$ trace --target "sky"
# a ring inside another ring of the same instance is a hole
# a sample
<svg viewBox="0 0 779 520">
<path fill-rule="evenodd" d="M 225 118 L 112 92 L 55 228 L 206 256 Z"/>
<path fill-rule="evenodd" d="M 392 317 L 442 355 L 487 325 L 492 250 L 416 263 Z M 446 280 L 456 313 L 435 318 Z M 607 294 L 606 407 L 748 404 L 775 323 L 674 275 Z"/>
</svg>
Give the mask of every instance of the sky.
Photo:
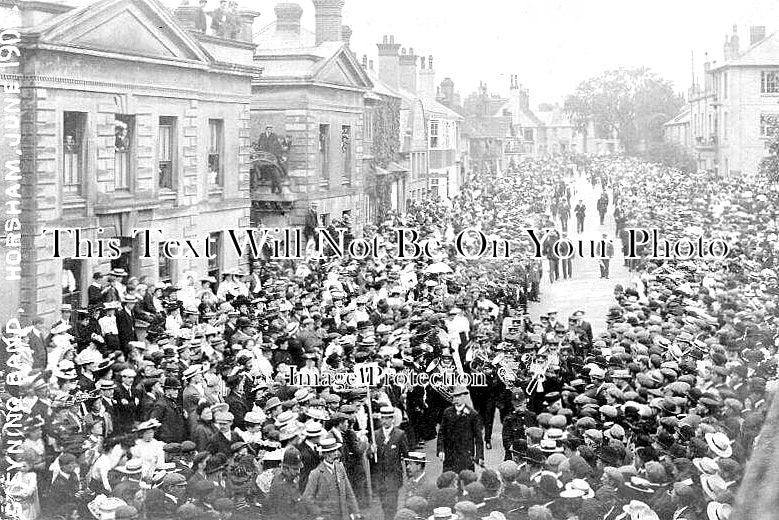
<svg viewBox="0 0 779 520">
<path fill-rule="evenodd" d="M 346 0 L 342 21 L 353 29 L 351 47 L 360 58 L 364 53 L 376 61 L 376 45 L 384 35 L 394 35 L 396 43 L 413 48 L 418 55 L 433 55 L 438 82 L 451 76 L 456 89 L 464 98 L 484 81 L 491 92 L 508 95 L 511 74 L 518 74 L 520 83 L 529 88 L 532 106 L 544 102 L 560 102 L 575 89 L 579 82 L 607 70 L 620 67 L 646 66 L 673 82 L 676 92 L 686 92 L 692 77 L 691 50 L 694 56 L 695 74 L 701 78 L 705 51 L 711 60 L 721 62 L 724 39 L 736 23 L 743 50 L 749 42 L 749 26 L 764 24 L 769 35 L 779 27 L 779 0 L 658 0 L 639 2 L 631 0 Z M 254 29 L 274 21 L 274 0 L 245 0 L 238 4 L 261 11 Z M 297 0 L 304 10 L 302 25 L 314 30 L 313 4 L 310 0 Z"/>
</svg>

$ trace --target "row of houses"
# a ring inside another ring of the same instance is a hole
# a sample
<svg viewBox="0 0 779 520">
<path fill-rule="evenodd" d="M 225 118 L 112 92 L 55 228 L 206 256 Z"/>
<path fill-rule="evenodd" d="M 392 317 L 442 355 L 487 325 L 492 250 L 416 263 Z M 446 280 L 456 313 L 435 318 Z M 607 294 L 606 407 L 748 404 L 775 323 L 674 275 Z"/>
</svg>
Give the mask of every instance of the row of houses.
<svg viewBox="0 0 779 520">
<path fill-rule="evenodd" d="M 767 144 L 776 131 L 775 122 L 779 115 L 779 33 L 767 35 L 765 26 L 750 26 L 748 44 L 742 44 L 737 28 L 734 24 L 731 34 L 725 36 L 722 61 L 710 60 L 707 54 L 703 67 L 703 81 L 694 80 L 687 92 L 687 102 L 678 115 L 665 124 L 665 139 L 686 148 L 696 160 L 699 169 L 710 171 L 718 175 L 755 175 L 762 158 L 768 155 Z"/>
<path fill-rule="evenodd" d="M 616 153 L 619 149 L 619 142 L 615 135 L 600 135 L 592 123 L 585 128 L 578 128 L 559 104 L 543 103 L 531 108 L 529 90 L 520 83 L 517 75 L 510 75 L 509 97 L 490 93 L 486 85 L 481 84 L 477 92 L 471 93 L 460 105 L 459 96 L 453 93 L 453 84 L 448 77 L 442 84 L 440 95 L 442 103 L 455 109 L 464 116 L 463 133 L 466 140 L 469 161 L 474 170 L 501 175 L 526 156 L 561 156 L 569 154 L 588 153 L 601 155 Z"/>
<path fill-rule="evenodd" d="M 93 274 L 123 269 L 129 276 L 186 285 L 191 271 L 216 277 L 249 261 L 233 245 L 227 230 L 249 227 L 299 227 L 348 218 L 356 231 L 393 210 L 403 210 L 410 199 L 435 196 L 454 197 L 469 165 L 462 130 L 463 116 L 438 101 L 433 55 L 419 56 L 386 35 L 377 44 L 378 63 L 358 56 L 350 47 L 351 29 L 342 21 L 343 0 L 313 0 L 315 30 L 301 26 L 303 7 L 293 1 L 275 5 L 273 23 L 260 23 L 259 18 L 268 15 L 247 9 L 213 11 L 186 3 L 172 10 L 156 0 L 103 0 L 79 6 L 51 0 L 0 0 L 2 24 L 20 32 L 18 66 L 0 67 L 2 84 L 19 87 L 0 89 L 5 131 L 20 131 L 20 141 L 0 139 L 0 165 L 21 158 L 19 191 L 0 189 L 2 207 L 19 207 L 18 226 L 5 228 L 1 238 L 6 246 L 0 259 L 5 297 L 0 302 L 0 316 L 39 316 L 49 322 L 57 318 L 61 302 L 84 305 Z M 182 243 L 176 254 L 164 249 L 164 240 Z M 78 243 L 73 234 L 54 234 L 51 228 L 79 230 Z M 10 254 L 9 243 L 20 242 L 21 255 Z M 153 229 L 150 244 L 136 229 Z"/>
</svg>

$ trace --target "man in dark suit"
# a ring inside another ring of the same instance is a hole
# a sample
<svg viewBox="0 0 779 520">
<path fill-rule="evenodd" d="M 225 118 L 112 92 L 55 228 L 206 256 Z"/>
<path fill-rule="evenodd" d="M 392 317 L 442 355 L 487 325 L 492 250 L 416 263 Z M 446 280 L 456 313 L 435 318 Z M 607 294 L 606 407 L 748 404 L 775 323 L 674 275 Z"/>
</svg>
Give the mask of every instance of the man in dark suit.
<svg viewBox="0 0 779 520">
<path fill-rule="evenodd" d="M 96 306 L 103 303 L 106 290 L 103 285 L 103 275 L 99 272 L 95 272 L 93 275 L 93 280 L 87 290 L 88 296 L 88 306 Z"/>
<path fill-rule="evenodd" d="M 581 310 L 578 310 L 573 313 L 573 317 L 577 320 L 576 328 L 581 330 L 584 334 L 585 338 L 585 342 L 590 350 L 593 345 L 593 334 L 592 327 L 590 323 L 584 320 L 585 311 Z"/>
<path fill-rule="evenodd" d="M 277 157 L 281 155 L 282 149 L 278 136 L 273 131 L 273 126 L 269 125 L 265 127 L 265 132 L 261 134 L 258 140 L 258 148 L 262 151 L 267 152 Z"/>
<path fill-rule="evenodd" d="M 227 0 L 220 0 L 220 6 L 211 13 L 212 21 L 211 28 L 216 36 L 224 37 L 224 33 L 226 28 L 228 11 L 227 4 Z"/>
<path fill-rule="evenodd" d="M 118 332 L 120 349 L 127 355 L 129 351 L 128 345 L 130 341 L 137 341 L 134 325 L 133 309 L 137 301 L 137 295 L 129 293 L 123 297 L 123 307 L 116 311 L 116 320 Z"/>
<path fill-rule="evenodd" d="M 301 464 L 302 462 L 299 479 L 299 487 L 301 492 L 305 491 L 309 475 L 320 463 L 322 459 L 317 451 L 319 440 L 324 433 L 322 426 L 318 423 L 312 422 L 307 424 L 305 434 L 306 438 L 304 442 L 300 443 L 297 447 L 300 452 Z"/>
<path fill-rule="evenodd" d="M 179 380 L 173 377 L 166 377 L 164 385 L 164 395 L 160 396 L 155 403 L 151 415 L 151 419 L 157 419 L 161 424 L 157 431 L 155 438 L 166 443 L 182 442 L 186 438 L 187 430 L 182 408 L 179 402 L 179 393 L 181 388 L 181 384 Z"/>
<path fill-rule="evenodd" d="M 207 445 L 207 451 L 212 454 L 221 453 L 228 457 L 232 455 L 231 447 L 233 443 L 243 441 L 232 429 L 234 418 L 233 414 L 227 411 L 215 411 L 213 415 L 215 425 L 218 431 L 212 436 Z"/>
<path fill-rule="evenodd" d="M 381 420 L 381 428 L 375 432 L 375 444 L 372 449 L 376 456 L 371 459 L 371 474 L 374 492 L 379 495 L 384 513 L 384 518 L 394 518 L 397 510 L 399 491 L 403 484 L 403 460 L 408 456 L 408 446 L 405 433 L 394 426 L 395 410 L 391 405 L 380 408 Z"/>
<path fill-rule="evenodd" d="M 114 429 L 116 434 L 132 432 L 135 422 L 140 420 L 139 412 L 140 408 L 140 404 L 143 398 L 143 392 L 133 386 L 137 372 L 130 368 L 126 368 L 120 372 L 120 383 L 114 391 L 113 399 L 114 403 L 113 409 L 115 413 L 114 420 Z"/>
<path fill-rule="evenodd" d="M 469 392 L 465 386 L 457 386 L 453 392 L 454 405 L 449 407 L 444 411 L 439 429 L 437 444 L 438 455 L 443 461 L 443 471 L 453 471 L 457 473 L 465 469 L 474 470 L 474 462 L 483 463 L 484 451 L 483 429 L 479 415 L 472 409 L 467 406 Z"/>
</svg>

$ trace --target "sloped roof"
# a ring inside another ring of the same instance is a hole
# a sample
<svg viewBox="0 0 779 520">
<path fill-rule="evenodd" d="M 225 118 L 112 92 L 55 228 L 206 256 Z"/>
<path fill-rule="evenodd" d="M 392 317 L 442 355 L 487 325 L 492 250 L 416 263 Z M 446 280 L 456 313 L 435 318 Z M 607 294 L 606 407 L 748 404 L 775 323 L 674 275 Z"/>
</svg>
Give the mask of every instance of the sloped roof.
<svg viewBox="0 0 779 520">
<path fill-rule="evenodd" d="M 89 49 L 117 54 L 127 54 L 165 60 L 209 63 L 214 61 L 205 48 L 177 23 L 171 12 L 157 0 L 98 0 L 53 17 L 35 27 L 30 28 L 27 32 L 41 42 L 81 49 Z"/>
<path fill-rule="evenodd" d="M 440 103 L 435 100 L 423 97 L 420 97 L 424 110 L 429 114 L 430 114 L 455 120 L 463 120 L 464 118 L 459 114 Z"/>
<path fill-rule="evenodd" d="M 356 58 L 343 42 L 323 42 L 317 46 L 280 49 L 258 49 L 255 53 L 254 63 L 263 67 L 263 76 L 254 81 L 258 84 L 282 81 L 318 81 L 326 83 L 369 89 L 373 87 L 373 83 L 367 74 L 357 62 Z"/>
<path fill-rule="evenodd" d="M 678 114 L 673 118 L 664 124 L 664 126 L 670 126 L 682 124 L 689 124 L 691 119 L 691 113 L 689 105 L 684 105 Z"/>
<path fill-rule="evenodd" d="M 775 32 L 747 48 L 736 57 L 712 68 L 712 70 L 735 66 L 775 66 L 779 65 L 779 33 Z"/>
<path fill-rule="evenodd" d="M 377 94 L 396 98 L 403 99 L 403 95 L 398 91 L 394 89 L 384 82 L 383 82 L 375 71 L 371 70 L 367 70 L 366 72 L 373 84 L 373 91 Z"/>
<path fill-rule="evenodd" d="M 297 35 L 289 31 L 277 31 L 277 22 L 275 21 L 267 25 L 254 34 L 254 40 L 258 45 L 258 49 L 282 49 L 315 47 L 316 36 L 314 32 L 302 27 L 300 29 L 300 33 Z"/>
</svg>

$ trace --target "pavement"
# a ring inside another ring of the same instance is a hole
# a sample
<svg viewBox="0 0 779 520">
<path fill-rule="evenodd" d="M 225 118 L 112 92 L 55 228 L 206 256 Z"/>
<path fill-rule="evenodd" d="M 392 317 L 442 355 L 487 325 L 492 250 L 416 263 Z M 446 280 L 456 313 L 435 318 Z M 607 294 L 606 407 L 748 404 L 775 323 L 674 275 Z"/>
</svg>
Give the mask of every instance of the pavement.
<svg viewBox="0 0 779 520">
<path fill-rule="evenodd" d="M 558 320 L 566 324 L 569 316 L 576 310 L 585 310 L 585 319 L 591 323 L 595 335 L 606 329 L 606 316 L 608 309 L 614 302 L 613 293 L 614 286 L 619 283 L 625 287 L 630 279 L 630 273 L 624 265 L 620 239 L 614 237 L 615 225 L 612 213 L 611 194 L 609 189 L 610 204 L 602 227 L 600 224 L 596 204 L 602 190 L 598 185 L 595 189 L 583 177 L 578 177 L 575 182 L 571 200 L 571 219 L 568 225 L 568 237 L 576 244 L 578 239 L 585 241 L 583 246 L 585 255 L 589 254 L 589 240 L 600 241 L 604 232 L 614 240 L 614 256 L 610 263 L 610 274 L 608 279 L 601 278 L 598 259 L 594 258 L 573 258 L 572 277 L 566 280 L 562 279 L 562 266 L 560 270 L 560 280 L 550 283 L 548 263 L 544 265 L 544 276 L 541 286 L 540 302 L 530 304 L 528 311 L 536 322 L 540 315 L 553 309 L 558 310 Z M 491 441 L 492 449 L 485 451 L 485 467 L 496 469 L 498 464 L 504 460 L 499 414 L 497 412 Z M 442 463 L 436 452 L 436 439 L 426 443 L 424 450 L 429 461 L 427 472 L 432 477 L 436 477 L 442 473 Z M 586 207 L 584 230 L 582 234 L 576 234 L 576 221 L 572 211 L 579 199 L 583 200 Z"/>
</svg>

